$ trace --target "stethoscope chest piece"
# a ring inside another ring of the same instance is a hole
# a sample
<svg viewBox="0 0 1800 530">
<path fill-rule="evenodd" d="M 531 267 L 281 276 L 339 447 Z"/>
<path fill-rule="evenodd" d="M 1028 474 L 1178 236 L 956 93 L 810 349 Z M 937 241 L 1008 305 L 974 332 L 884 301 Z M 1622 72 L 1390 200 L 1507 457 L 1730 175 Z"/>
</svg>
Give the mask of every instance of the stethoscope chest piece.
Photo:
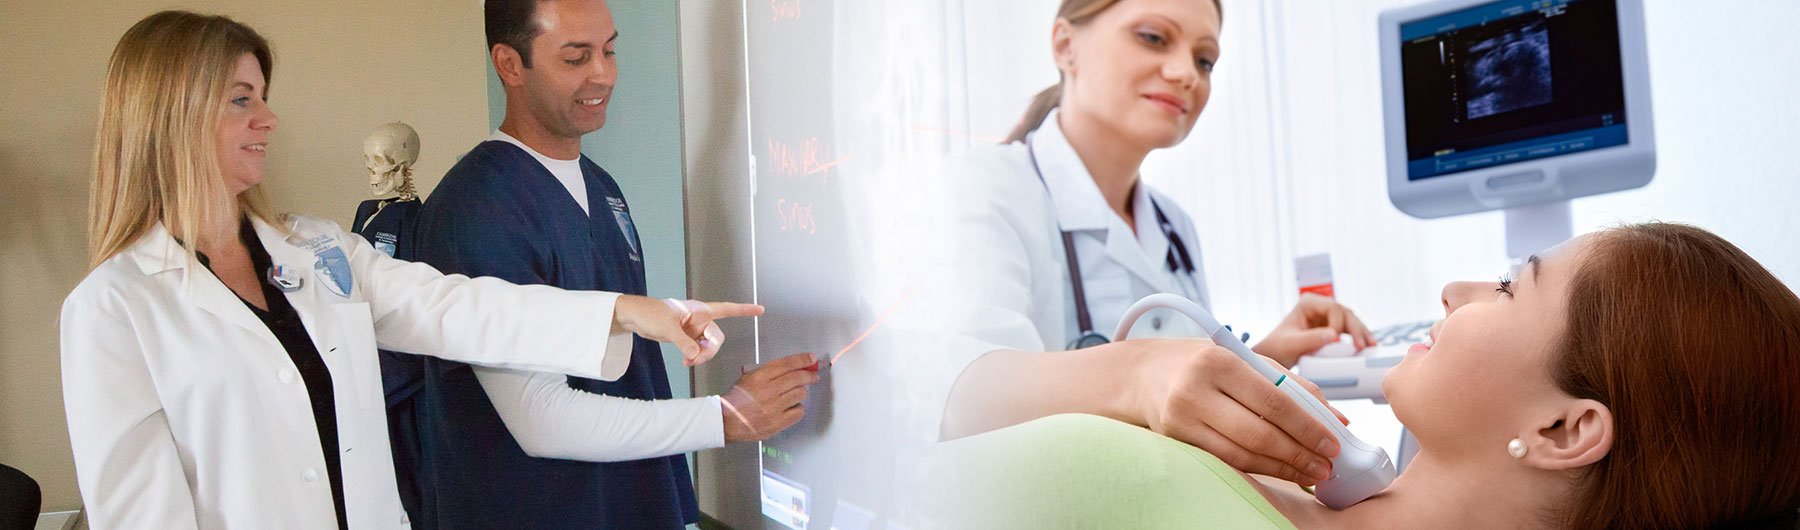
<svg viewBox="0 0 1800 530">
<path fill-rule="evenodd" d="M 1069 344 L 1067 350 L 1076 350 L 1108 344 L 1111 341 L 1099 333 L 1092 331 L 1087 331 Z"/>
</svg>

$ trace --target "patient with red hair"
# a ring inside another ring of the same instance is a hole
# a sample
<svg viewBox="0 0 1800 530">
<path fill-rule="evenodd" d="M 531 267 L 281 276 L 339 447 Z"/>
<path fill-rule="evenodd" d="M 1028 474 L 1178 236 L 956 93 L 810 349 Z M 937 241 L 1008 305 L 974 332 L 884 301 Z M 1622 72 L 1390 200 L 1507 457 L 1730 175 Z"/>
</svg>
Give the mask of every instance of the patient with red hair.
<svg viewBox="0 0 1800 530">
<path fill-rule="evenodd" d="M 1455 282 L 1443 288 L 1444 319 L 1388 375 L 1383 388 L 1396 416 L 1418 438 L 1420 451 L 1386 491 L 1342 511 L 1329 510 L 1297 484 L 1236 471 L 1196 448 L 1136 427 L 1096 417 L 1057 416 L 946 445 L 947 449 L 980 467 L 958 493 L 969 495 L 958 515 L 1042 522 L 1049 527 L 1181 528 L 1219 523 L 1248 528 L 1559 528 L 1564 529 L 1795 528 L 1800 501 L 1800 297 L 1745 252 L 1709 231 L 1679 224 L 1645 223 L 1595 232 L 1543 252 L 1497 282 Z"/>
</svg>

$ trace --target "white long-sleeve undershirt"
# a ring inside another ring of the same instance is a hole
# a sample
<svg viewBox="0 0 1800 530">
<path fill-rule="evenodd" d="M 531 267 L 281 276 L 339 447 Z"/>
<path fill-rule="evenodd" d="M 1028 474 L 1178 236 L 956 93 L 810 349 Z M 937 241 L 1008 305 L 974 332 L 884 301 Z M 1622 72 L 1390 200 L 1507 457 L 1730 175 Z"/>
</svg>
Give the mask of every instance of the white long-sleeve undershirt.
<svg viewBox="0 0 1800 530">
<path fill-rule="evenodd" d="M 623 461 L 673 455 L 724 446 L 722 410 L 717 396 L 685 399 L 641 400 L 585 392 L 569 386 L 565 375 L 476 366 L 475 374 L 511 434 L 527 454 L 535 457 L 604 462 Z"/>
</svg>

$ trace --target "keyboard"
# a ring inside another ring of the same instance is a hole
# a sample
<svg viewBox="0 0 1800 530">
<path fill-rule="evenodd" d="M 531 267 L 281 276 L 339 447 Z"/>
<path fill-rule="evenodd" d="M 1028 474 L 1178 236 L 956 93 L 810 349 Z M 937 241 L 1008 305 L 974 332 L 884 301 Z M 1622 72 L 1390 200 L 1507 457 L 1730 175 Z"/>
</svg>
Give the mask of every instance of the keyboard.
<svg viewBox="0 0 1800 530">
<path fill-rule="evenodd" d="M 1382 393 L 1381 383 L 1388 370 L 1401 362 L 1411 345 L 1425 341 L 1437 319 L 1397 324 L 1373 330 L 1377 345 L 1359 352 L 1355 351 L 1348 340 L 1330 345 L 1313 354 L 1302 357 L 1296 367 L 1297 374 L 1319 386 L 1328 400 L 1370 399 L 1378 403 L 1385 403 Z"/>
<path fill-rule="evenodd" d="M 1394 325 L 1371 331 L 1380 346 L 1402 346 L 1409 347 L 1413 344 L 1424 342 L 1428 338 L 1431 327 L 1437 324 L 1440 320 L 1428 320 Z"/>
</svg>

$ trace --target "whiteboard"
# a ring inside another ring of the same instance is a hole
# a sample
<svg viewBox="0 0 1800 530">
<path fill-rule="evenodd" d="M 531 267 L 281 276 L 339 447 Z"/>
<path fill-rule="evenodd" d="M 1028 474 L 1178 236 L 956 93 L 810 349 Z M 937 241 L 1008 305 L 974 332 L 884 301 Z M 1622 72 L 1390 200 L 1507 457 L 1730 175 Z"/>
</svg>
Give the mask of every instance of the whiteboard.
<svg viewBox="0 0 1800 530">
<path fill-rule="evenodd" d="M 877 414 L 880 403 L 854 397 L 851 390 L 880 385 L 859 368 L 868 356 L 848 357 L 863 324 L 871 319 L 862 301 L 865 278 L 857 260 L 866 250 L 867 239 L 856 234 L 853 181 L 861 176 L 845 165 L 855 154 L 842 147 L 834 119 L 834 51 L 829 41 L 833 23 L 831 2 L 778 1 L 747 3 L 745 42 L 752 182 L 752 246 L 755 301 L 769 310 L 758 322 L 755 357 L 760 363 L 803 350 L 836 362 L 811 389 L 802 422 L 760 445 L 758 509 L 762 528 L 832 528 L 835 518 L 876 519 L 881 495 L 852 490 L 853 474 L 879 474 L 882 470 L 868 469 L 870 462 L 878 462 L 869 433 L 843 427 L 846 420 Z"/>
<path fill-rule="evenodd" d="M 738 446 L 699 454 L 697 486 L 706 517 L 733 528 L 876 530 L 906 528 L 910 451 L 936 434 L 935 416 L 901 384 L 917 343 L 888 323 L 928 309 L 913 293 L 918 277 L 907 269 L 907 252 L 931 229 L 915 217 L 930 200 L 910 173 L 968 140 L 945 131 L 960 128 L 949 95 L 959 66 L 946 63 L 961 2 L 833 2 L 802 0 L 750 0 L 728 14 L 716 3 L 682 6 L 684 121 L 691 297 L 756 301 L 768 309 L 749 329 L 727 328 L 728 344 L 716 360 L 695 369 L 696 394 L 724 393 L 746 364 L 765 362 L 796 352 L 810 352 L 833 361 L 810 391 L 803 422 L 749 450 Z"/>
</svg>

